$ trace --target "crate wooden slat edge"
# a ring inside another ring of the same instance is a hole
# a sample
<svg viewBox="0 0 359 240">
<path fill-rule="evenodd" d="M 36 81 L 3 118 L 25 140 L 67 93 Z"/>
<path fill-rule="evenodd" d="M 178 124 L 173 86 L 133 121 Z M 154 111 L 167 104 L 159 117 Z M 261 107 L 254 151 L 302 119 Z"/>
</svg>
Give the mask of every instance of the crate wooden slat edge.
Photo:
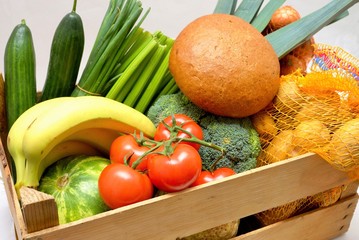
<svg viewBox="0 0 359 240">
<path fill-rule="evenodd" d="M 173 239 L 184 236 L 228 222 L 304 197 L 344 184 L 348 184 L 349 180 L 346 174 L 336 170 L 317 155 L 313 154 L 308 154 L 259 168 L 213 183 L 186 190 L 176 194 L 169 194 L 91 217 L 71 223 L 31 233 L 22 232 L 20 239 L 77 239 L 81 238 L 93 239 L 101 233 L 101 239 L 112 239 L 116 237 L 124 239 L 130 235 L 133 239 Z"/>
<path fill-rule="evenodd" d="M 356 194 L 340 200 L 340 201 L 331 206 L 314 210 L 268 226 L 262 228 L 232 239 L 235 240 L 249 240 L 262 239 L 262 240 L 269 239 L 294 239 L 298 240 L 303 239 L 331 239 L 339 236 L 345 233 L 349 228 L 358 200 L 358 195 Z"/>
<path fill-rule="evenodd" d="M 20 236 L 25 232 L 27 231 L 22 213 L 19 201 L 16 192 L 13 181 L 11 176 L 10 167 L 6 158 L 6 155 L 2 144 L 0 141 L 0 156 L 1 162 L 0 166 L 1 173 L 3 177 L 4 186 L 6 193 L 11 215 L 12 215 L 14 221 L 15 229 L 17 235 Z"/>
</svg>

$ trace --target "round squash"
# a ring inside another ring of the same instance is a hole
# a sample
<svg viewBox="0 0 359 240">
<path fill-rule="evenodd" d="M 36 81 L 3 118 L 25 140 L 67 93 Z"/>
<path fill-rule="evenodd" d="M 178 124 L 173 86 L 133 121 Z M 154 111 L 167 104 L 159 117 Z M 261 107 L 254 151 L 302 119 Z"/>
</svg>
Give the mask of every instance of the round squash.
<svg viewBox="0 0 359 240">
<path fill-rule="evenodd" d="M 245 117 L 258 112 L 270 103 L 278 91 L 280 80 L 280 66 L 278 58 L 270 43 L 253 26 L 236 16 L 224 14 L 209 14 L 198 18 L 186 26 L 177 37 L 170 53 L 169 68 L 180 90 L 195 104 L 206 111 L 222 116 L 233 117 Z"/>
</svg>

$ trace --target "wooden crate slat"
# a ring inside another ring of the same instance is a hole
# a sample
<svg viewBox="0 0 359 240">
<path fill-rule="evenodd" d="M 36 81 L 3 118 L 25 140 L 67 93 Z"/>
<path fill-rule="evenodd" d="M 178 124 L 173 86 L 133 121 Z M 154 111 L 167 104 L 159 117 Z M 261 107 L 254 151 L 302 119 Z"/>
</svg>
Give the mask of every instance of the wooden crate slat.
<svg viewBox="0 0 359 240">
<path fill-rule="evenodd" d="M 55 200 L 52 196 L 35 190 L 35 189 L 24 187 L 23 186 L 20 190 L 22 208 L 25 219 L 24 218 L 27 228 L 27 232 L 29 233 L 59 225 L 59 222 L 57 206 Z"/>
<path fill-rule="evenodd" d="M 344 187 L 341 197 L 341 198 L 345 198 L 352 195 L 356 194 L 358 190 L 359 185 L 359 181 L 355 181 L 353 182 L 352 182 Z"/>
<path fill-rule="evenodd" d="M 331 206 L 306 213 L 262 228 L 258 230 L 233 238 L 233 240 L 270 240 L 274 239 L 279 240 L 286 240 L 290 239 L 303 240 L 307 239 L 324 240 L 331 239 L 343 234 L 348 230 L 358 201 L 358 194 L 341 200 L 337 203 Z"/>
<path fill-rule="evenodd" d="M 68 224 L 62 225 L 26 235 L 24 239 L 35 239 L 40 237 L 44 240 L 61 238 L 72 239 L 92 239 L 101 232 L 101 239 L 114 239 L 112 238 L 126 239 L 130 237 L 134 239 L 174 239 L 185 236 L 240 218 L 314 194 L 339 185 L 348 184 L 349 179 L 346 174 L 335 169 L 317 155 L 313 154 L 306 155 L 248 171 L 244 173 L 229 177 L 220 181 L 211 183 L 186 190 L 178 194 L 169 194 L 138 203 Z"/>
<path fill-rule="evenodd" d="M 25 232 L 26 234 L 26 225 L 25 225 L 20 205 L 11 175 L 10 170 L 10 168 L 6 159 L 6 156 L 1 141 L 0 144 L 0 157 L 1 161 L 0 168 L 2 176 L 3 176 L 4 186 L 6 193 L 11 214 L 14 220 L 15 229 L 17 234 L 17 236 L 22 236 Z"/>
</svg>

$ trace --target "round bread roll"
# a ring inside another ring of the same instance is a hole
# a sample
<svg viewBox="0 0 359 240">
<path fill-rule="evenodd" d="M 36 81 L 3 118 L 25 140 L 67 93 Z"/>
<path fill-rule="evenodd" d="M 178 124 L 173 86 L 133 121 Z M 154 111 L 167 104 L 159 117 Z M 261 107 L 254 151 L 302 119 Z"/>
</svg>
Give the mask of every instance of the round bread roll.
<svg viewBox="0 0 359 240">
<path fill-rule="evenodd" d="M 224 14 L 211 14 L 200 17 L 189 24 L 180 32 L 175 41 L 170 54 L 169 68 L 179 88 L 194 104 L 208 112 L 218 115 L 237 118 L 249 116 L 261 110 L 271 102 L 278 90 L 280 81 L 280 66 L 278 58 L 274 50 L 270 44 L 253 26 L 236 16 Z"/>
</svg>

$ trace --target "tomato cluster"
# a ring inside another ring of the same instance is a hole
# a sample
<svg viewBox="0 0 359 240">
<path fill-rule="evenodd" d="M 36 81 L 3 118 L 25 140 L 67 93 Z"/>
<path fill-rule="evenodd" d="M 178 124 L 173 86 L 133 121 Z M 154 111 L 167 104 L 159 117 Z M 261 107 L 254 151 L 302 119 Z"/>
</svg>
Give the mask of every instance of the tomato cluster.
<svg viewBox="0 0 359 240">
<path fill-rule="evenodd" d="M 234 170 L 220 168 L 213 172 L 206 170 L 202 172 L 202 161 L 198 151 L 201 145 L 212 146 L 203 140 L 203 132 L 200 126 L 191 118 L 183 114 L 175 114 L 164 119 L 157 127 L 153 140 L 146 138 L 140 134 L 131 134 L 119 136 L 112 144 L 110 150 L 110 156 L 111 164 L 104 169 L 99 178 L 99 189 L 100 195 L 106 204 L 113 209 L 151 198 L 154 194 L 155 189 L 165 192 L 175 192 L 220 178 L 235 174 Z"/>
</svg>

